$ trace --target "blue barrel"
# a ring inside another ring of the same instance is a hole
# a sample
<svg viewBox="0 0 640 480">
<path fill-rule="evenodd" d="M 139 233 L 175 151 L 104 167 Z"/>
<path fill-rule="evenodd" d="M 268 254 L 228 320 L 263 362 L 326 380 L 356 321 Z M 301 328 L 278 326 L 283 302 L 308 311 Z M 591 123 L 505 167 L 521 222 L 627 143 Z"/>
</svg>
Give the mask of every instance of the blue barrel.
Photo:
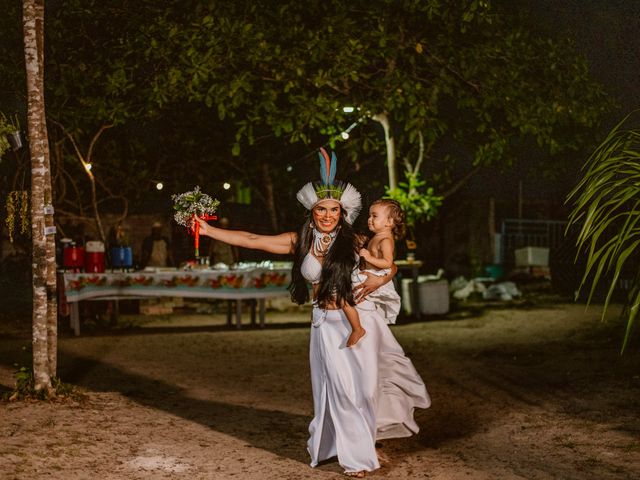
<svg viewBox="0 0 640 480">
<path fill-rule="evenodd" d="M 133 264 L 132 249 L 131 247 L 113 247 L 111 250 L 111 256 L 112 268 L 131 268 Z"/>
</svg>

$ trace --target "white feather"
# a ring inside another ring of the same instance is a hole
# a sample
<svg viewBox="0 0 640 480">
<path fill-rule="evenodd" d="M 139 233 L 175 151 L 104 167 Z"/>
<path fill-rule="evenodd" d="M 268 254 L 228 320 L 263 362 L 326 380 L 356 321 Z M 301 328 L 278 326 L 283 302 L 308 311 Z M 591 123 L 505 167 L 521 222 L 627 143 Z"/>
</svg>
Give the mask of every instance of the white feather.
<svg viewBox="0 0 640 480">
<path fill-rule="evenodd" d="M 311 210 L 315 204 L 319 201 L 314 187 L 311 181 L 300 189 L 297 194 L 297 199 L 306 209 Z"/>
<path fill-rule="evenodd" d="M 346 213 L 346 217 L 345 220 L 352 225 L 362 209 L 361 196 L 359 192 L 352 185 L 347 183 L 340 198 L 335 200 L 339 202 Z M 306 209 L 310 210 L 321 201 L 318 197 L 314 186 L 312 182 L 309 182 L 302 187 L 297 193 L 297 199 Z M 332 198 L 322 199 L 325 200 Z"/>
<path fill-rule="evenodd" d="M 347 183 L 347 184 L 339 201 L 346 212 L 347 213 L 346 220 L 349 224 L 353 224 L 353 223 L 359 214 L 362 208 L 361 195 L 351 184 Z"/>
</svg>

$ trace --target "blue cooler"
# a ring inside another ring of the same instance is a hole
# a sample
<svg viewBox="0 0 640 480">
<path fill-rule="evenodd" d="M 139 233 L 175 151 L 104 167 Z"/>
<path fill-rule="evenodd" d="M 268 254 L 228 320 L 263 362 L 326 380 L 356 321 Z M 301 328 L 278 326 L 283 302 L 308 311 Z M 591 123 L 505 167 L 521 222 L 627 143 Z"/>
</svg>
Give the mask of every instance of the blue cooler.
<svg viewBox="0 0 640 480">
<path fill-rule="evenodd" d="M 113 247 L 111 250 L 111 258 L 112 268 L 128 269 L 132 268 L 133 264 L 132 247 Z"/>
</svg>

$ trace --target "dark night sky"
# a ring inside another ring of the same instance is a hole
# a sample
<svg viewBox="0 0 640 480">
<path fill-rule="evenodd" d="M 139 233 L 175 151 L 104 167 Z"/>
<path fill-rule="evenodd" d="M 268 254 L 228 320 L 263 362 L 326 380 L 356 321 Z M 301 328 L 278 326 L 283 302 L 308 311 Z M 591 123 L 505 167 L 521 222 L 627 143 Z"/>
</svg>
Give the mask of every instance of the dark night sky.
<svg viewBox="0 0 640 480">
<path fill-rule="evenodd" d="M 503 5 L 507 10 L 524 14 L 534 28 L 551 37 L 559 38 L 567 36 L 574 39 L 579 52 L 587 57 L 593 77 L 604 85 L 605 89 L 617 99 L 618 106 L 604 122 L 602 135 L 629 113 L 640 108 L 640 0 L 494 0 L 494 4 Z M 490 170 L 480 173 L 465 189 L 470 196 L 480 196 L 488 191 L 493 192 L 500 197 L 516 199 L 518 182 L 523 180 L 524 196 L 530 199 L 553 198 L 562 203 L 568 192 L 573 187 L 580 168 L 579 164 L 574 165 L 575 170 L 554 179 L 546 178 L 528 167 L 528 161 L 523 161 L 517 167 L 496 175 Z M 555 211 L 546 213 L 552 218 L 563 219 L 566 213 L 563 207 Z"/>
<path fill-rule="evenodd" d="M 619 120 L 624 114 L 640 107 L 640 0 L 501 0 L 517 10 L 529 9 L 533 15 L 531 20 L 539 26 L 548 30 L 549 35 L 554 36 L 562 35 L 566 32 L 576 39 L 576 47 L 589 59 L 594 77 L 605 85 L 608 91 L 619 99 L 620 111 L 612 121 Z"/>
</svg>

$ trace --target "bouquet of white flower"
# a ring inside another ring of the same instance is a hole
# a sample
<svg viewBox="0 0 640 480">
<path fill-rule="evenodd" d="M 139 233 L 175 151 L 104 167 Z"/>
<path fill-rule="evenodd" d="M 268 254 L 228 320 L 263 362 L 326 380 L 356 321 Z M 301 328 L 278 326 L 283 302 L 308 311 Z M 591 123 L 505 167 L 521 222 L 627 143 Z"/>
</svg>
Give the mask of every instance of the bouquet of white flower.
<svg viewBox="0 0 640 480">
<path fill-rule="evenodd" d="M 174 218 L 177 223 L 186 227 L 190 227 L 194 215 L 201 216 L 214 214 L 220 203 L 217 199 L 214 199 L 207 194 L 201 192 L 200 187 L 196 186 L 193 191 L 189 191 L 181 194 L 177 194 L 172 196 L 175 211 Z"/>
<path fill-rule="evenodd" d="M 218 218 L 214 214 L 220 203 L 219 200 L 215 199 L 201 191 L 199 186 L 195 186 L 194 190 L 180 194 L 173 195 L 174 207 L 175 212 L 174 219 L 178 224 L 189 228 L 194 236 L 195 244 L 195 253 L 196 259 L 199 255 L 199 224 L 193 221 L 194 215 L 207 220 L 214 220 Z"/>
</svg>

